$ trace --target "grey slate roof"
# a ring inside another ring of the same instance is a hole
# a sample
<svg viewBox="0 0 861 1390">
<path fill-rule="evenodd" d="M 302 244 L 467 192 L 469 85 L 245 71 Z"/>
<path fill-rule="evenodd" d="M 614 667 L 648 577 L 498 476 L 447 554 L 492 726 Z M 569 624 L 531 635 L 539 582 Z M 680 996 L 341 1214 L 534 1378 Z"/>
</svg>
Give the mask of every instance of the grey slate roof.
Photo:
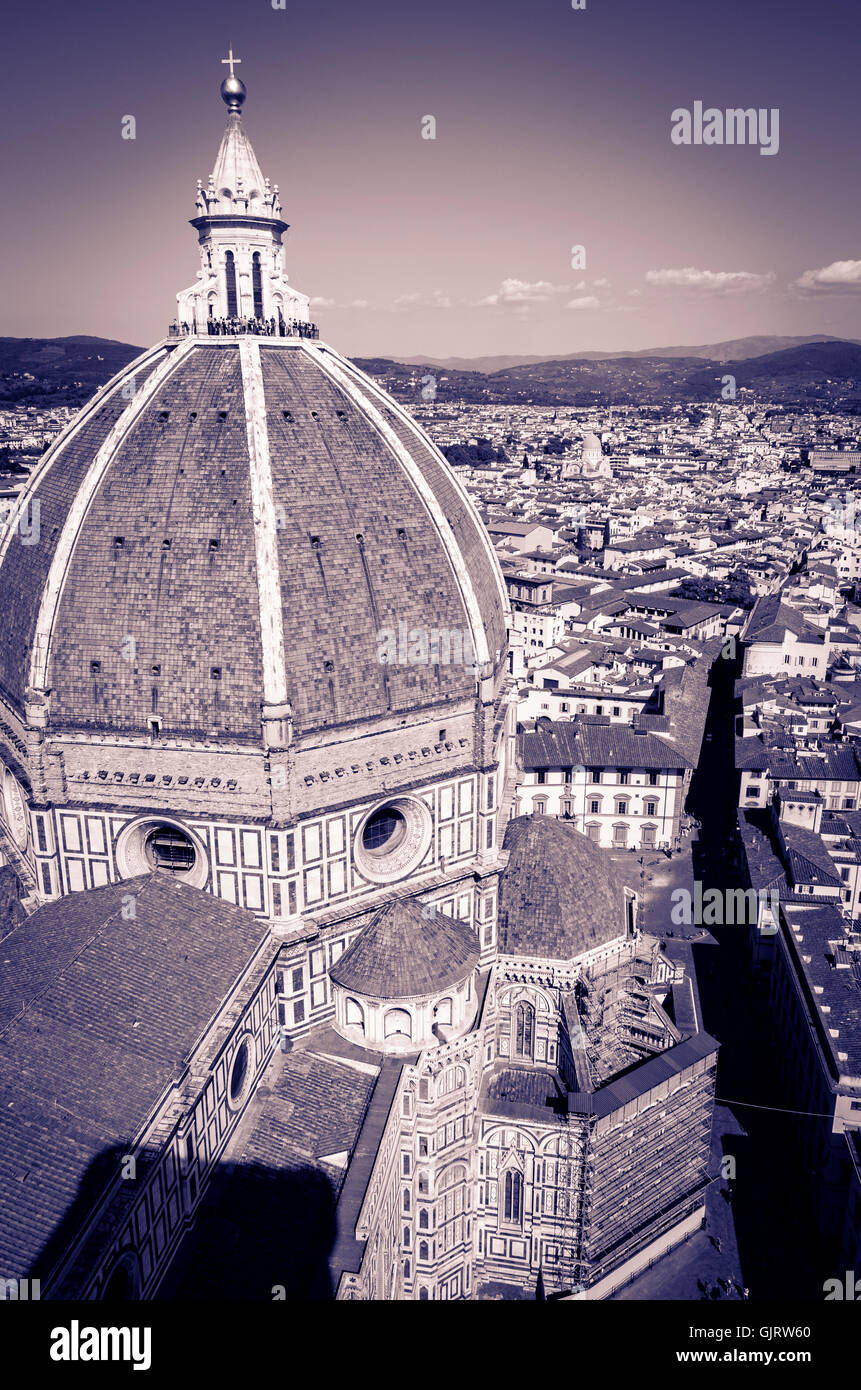
<svg viewBox="0 0 861 1390">
<path fill-rule="evenodd" d="M 163 872 L 71 895 L 38 910 L 1 943 L 0 953 L 0 1274 L 21 1277 L 35 1266 L 40 1278 L 49 1272 L 39 1264 L 40 1253 L 73 1201 L 86 1174 L 109 1148 L 128 1145 L 140 1131 L 171 1079 L 179 1074 L 198 1039 L 269 930 L 250 913 L 180 882 Z M 123 906 L 134 901 L 134 916 L 123 917 Z"/>
<path fill-rule="evenodd" d="M 743 636 L 744 642 L 783 643 L 785 632 L 790 631 L 803 642 L 823 644 L 824 640 L 822 632 L 806 623 L 802 615 L 788 605 L 781 602 L 779 594 L 764 595 L 757 599 Z"/>
<path fill-rule="evenodd" d="M 564 767 L 568 766 L 605 767 L 618 766 L 634 768 L 659 769 L 691 766 L 680 750 L 650 732 L 637 732 L 628 724 L 612 723 L 605 717 L 579 716 L 572 721 L 554 721 L 552 726 L 521 734 L 518 738 L 518 754 L 523 766 L 529 768 Z M 612 696 L 607 696 L 607 702 L 612 703 Z"/>
<path fill-rule="evenodd" d="M 471 928 L 461 921 L 436 912 L 426 915 L 421 905 L 411 899 L 384 904 L 330 971 L 331 978 L 342 987 L 364 995 L 385 999 L 410 998 L 427 996 L 465 979 L 477 966 L 480 952 L 477 937 Z"/>
</svg>

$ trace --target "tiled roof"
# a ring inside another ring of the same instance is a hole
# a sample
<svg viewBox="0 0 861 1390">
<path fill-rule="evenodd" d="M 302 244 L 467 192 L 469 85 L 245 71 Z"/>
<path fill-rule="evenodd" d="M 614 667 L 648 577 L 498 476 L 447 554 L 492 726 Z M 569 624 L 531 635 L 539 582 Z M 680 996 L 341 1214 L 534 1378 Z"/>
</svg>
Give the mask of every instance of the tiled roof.
<svg viewBox="0 0 861 1390">
<path fill-rule="evenodd" d="M 619 766 L 633 768 L 660 769 L 690 766 L 689 760 L 677 747 L 649 732 L 637 732 L 629 725 L 587 716 L 580 716 L 570 721 L 555 721 L 552 726 L 521 734 L 518 738 L 518 756 L 525 768 L 541 768 L 565 766 L 605 767 Z"/>
<path fill-rule="evenodd" d="M 840 781 L 853 781 L 861 779 L 861 769 L 856 758 L 854 746 L 838 744 L 831 748 L 824 748 L 817 752 L 797 752 L 789 747 L 766 747 L 757 736 L 745 739 L 736 739 L 736 768 L 767 770 L 773 779 Z M 787 795 L 790 799 L 793 793 L 787 790 Z"/>
<path fill-rule="evenodd" d="M 384 999 L 401 999 L 427 996 L 465 979 L 477 966 L 480 954 L 477 935 L 462 921 L 429 910 L 413 900 L 406 899 L 384 905 L 375 915 L 356 940 L 331 968 L 330 976 L 340 986 L 364 995 Z"/>
<path fill-rule="evenodd" d="M 38 484 L 43 540 L 37 547 L 10 546 L 0 569 L 0 608 L 8 617 L 9 640 L 0 651 L 0 686 L 21 709 L 38 614 L 59 537 L 75 539 L 47 652 L 51 726 L 147 733 L 147 717 L 157 709 L 164 736 L 226 734 L 248 741 L 259 739 L 264 666 L 256 517 L 248 437 L 249 405 L 237 342 L 215 338 L 171 351 L 183 353 L 111 451 L 101 480 L 79 524 L 73 509 L 87 469 L 130 397 L 118 385 L 84 418 L 78 432 L 61 441 Z M 474 696 L 473 658 L 379 660 L 380 630 L 470 634 L 479 622 L 486 632 L 492 660 L 505 646 L 504 596 L 487 538 L 455 480 L 426 437 L 351 364 L 341 364 L 350 392 L 330 377 L 320 347 L 278 345 L 274 340 L 259 347 L 272 488 L 287 691 L 296 733 Z M 427 498 L 431 496 L 454 535 L 450 552 Z M 139 393 L 145 373 L 133 362 L 127 370 Z M 459 573 L 468 577 L 476 602 L 467 606 Z M 372 411 L 383 416 L 392 436 L 382 435 Z"/>
<path fill-rule="evenodd" d="M 791 632 L 802 641 L 824 643 L 823 634 L 806 623 L 802 615 L 786 604 L 782 603 L 779 594 L 764 595 L 757 599 L 742 637 L 746 643 L 782 643 L 786 632 Z"/>
<path fill-rule="evenodd" d="M 622 872 L 609 856 L 585 836 L 554 817 L 535 816 L 512 819 L 507 826 L 503 847 L 511 853 L 502 878 L 499 902 L 499 950 L 505 954 L 567 961 L 626 933 L 625 881 Z"/>
<path fill-rule="evenodd" d="M 857 951 L 849 953 L 850 967 L 842 969 L 835 968 L 834 946 L 847 937 L 847 924 L 835 906 L 809 907 L 809 901 L 807 907 L 794 910 L 791 906 L 786 915 L 789 927 L 801 933 L 803 940 L 799 945 L 792 930 L 786 937 L 797 973 L 806 976 L 809 988 L 805 993 L 808 1009 L 815 1019 L 820 1039 L 831 1058 L 833 1073 L 857 1077 L 861 1072 L 861 957 Z M 832 1029 L 839 1033 L 837 1038 L 832 1037 Z M 847 1054 L 841 1061 L 838 1051 Z"/>
<path fill-rule="evenodd" d="M 5 1276 L 25 1275 L 77 1195 L 83 1177 L 110 1147 L 132 1142 L 172 1078 L 179 1075 L 190 1052 L 256 949 L 267 938 L 267 930 L 248 912 L 175 880 L 164 872 L 68 896 L 37 911 L 2 942 L 0 981 L 0 1268 Z"/>
</svg>

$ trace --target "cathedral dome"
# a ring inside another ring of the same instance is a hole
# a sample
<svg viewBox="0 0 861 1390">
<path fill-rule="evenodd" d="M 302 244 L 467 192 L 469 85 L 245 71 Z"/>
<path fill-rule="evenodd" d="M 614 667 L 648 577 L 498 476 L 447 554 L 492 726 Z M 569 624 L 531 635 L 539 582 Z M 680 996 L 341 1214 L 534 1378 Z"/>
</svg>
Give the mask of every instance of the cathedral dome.
<svg viewBox="0 0 861 1390">
<path fill-rule="evenodd" d="M 446 878 L 496 855 L 496 816 L 507 783 L 513 719 L 507 663 L 505 586 L 489 536 L 465 490 L 427 434 L 375 381 L 321 340 L 309 317 L 309 298 L 288 281 L 280 191 L 262 171 L 243 124 L 244 93 L 231 56 L 223 89 L 228 119 L 209 178 L 198 181 L 194 203 L 199 265 L 195 281 L 177 295 L 177 318 L 167 335 L 99 390 L 43 455 L 0 538 L 0 608 L 6 628 L 0 648 L 0 865 L 11 863 L 34 902 L 160 869 L 294 929 L 304 912 L 339 910 L 357 896 L 379 898 L 392 884 Z"/>
<path fill-rule="evenodd" d="M 40 544 L 12 544 L 8 532 L 0 573 L 0 605 L 11 621 L 0 659 L 0 682 L 7 699 L 22 710 L 29 690 L 50 693 L 48 728 L 76 728 L 259 740 L 262 705 L 290 705 L 295 733 L 471 698 L 479 672 L 498 667 L 505 647 L 504 601 L 494 556 L 474 509 L 431 441 L 400 407 L 355 366 L 315 340 L 191 336 L 162 342 L 109 383 L 62 434 L 32 476 L 28 494 L 39 507 Z"/>
<path fill-rule="evenodd" d="M 408 998 L 426 996 L 463 980 L 478 966 L 479 954 L 476 934 L 468 925 L 409 899 L 388 904 L 379 910 L 354 943 L 330 969 L 330 978 L 343 988 L 381 999 Z"/>
</svg>

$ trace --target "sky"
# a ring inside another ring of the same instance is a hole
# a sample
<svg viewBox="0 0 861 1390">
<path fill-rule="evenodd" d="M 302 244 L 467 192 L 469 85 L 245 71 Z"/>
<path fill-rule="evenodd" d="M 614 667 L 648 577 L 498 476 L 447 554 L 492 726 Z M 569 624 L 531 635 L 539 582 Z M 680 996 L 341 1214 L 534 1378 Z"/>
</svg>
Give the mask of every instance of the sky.
<svg viewBox="0 0 861 1390">
<path fill-rule="evenodd" d="M 753 334 L 861 336 L 861 189 L 857 95 L 861 11 L 856 0 L 591 0 L 575 11 L 570 0 L 282 0 L 131 1 L 45 0 L 7 8 L 5 19 L 3 196 L 0 219 L 5 271 L 0 332 L 4 336 L 98 335 L 146 346 L 162 337 L 198 267 L 197 235 L 190 226 L 198 178 L 209 177 L 227 115 L 218 91 L 231 43 L 248 90 L 243 119 L 263 170 L 282 190 L 289 279 L 309 296 L 322 338 L 349 355 L 458 357 L 569 353 L 711 343 Z M 721 134 L 726 109 L 763 110 L 753 143 L 675 143 L 696 103 L 721 115 L 706 118 L 709 137 Z M 135 140 L 121 138 L 128 115 L 135 118 Z"/>
</svg>

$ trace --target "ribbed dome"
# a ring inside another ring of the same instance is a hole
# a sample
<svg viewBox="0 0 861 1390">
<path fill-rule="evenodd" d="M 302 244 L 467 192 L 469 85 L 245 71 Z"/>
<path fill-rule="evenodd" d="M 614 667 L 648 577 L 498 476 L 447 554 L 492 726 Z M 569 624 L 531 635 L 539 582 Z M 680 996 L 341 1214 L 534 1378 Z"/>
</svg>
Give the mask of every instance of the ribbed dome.
<svg viewBox="0 0 861 1390">
<path fill-rule="evenodd" d="M 331 979 L 341 987 L 369 997 L 381 999 L 406 999 L 424 997 L 464 980 L 477 966 L 479 958 L 478 940 L 473 930 L 463 922 L 436 912 L 429 914 L 415 901 L 405 900 L 387 904 L 377 913 L 353 944 L 330 969 Z"/>
<path fill-rule="evenodd" d="M 499 902 L 499 945 L 502 953 L 568 961 L 626 933 L 626 899 L 634 887 L 606 852 L 575 829 L 551 816 L 522 816 L 508 822 L 503 847 L 511 853 L 502 878 Z"/>
<path fill-rule="evenodd" d="M 23 546 L 6 530 L 0 568 L 0 609 L 7 615 L 7 639 L 0 653 L 0 685 L 13 706 L 21 710 L 29 687 L 50 693 L 48 727 L 147 733 L 149 716 L 157 714 L 164 735 L 225 735 L 244 743 L 260 740 L 261 704 L 290 704 L 296 733 L 473 698 L 476 678 L 472 661 L 380 661 L 380 632 L 458 631 L 472 638 L 477 662 L 498 666 L 505 648 L 504 591 L 492 548 L 472 505 L 429 439 L 401 408 L 353 365 L 319 342 L 250 337 L 168 339 L 133 363 L 98 394 L 57 440 L 32 477 L 28 492 L 40 505 L 40 544 Z"/>
</svg>

